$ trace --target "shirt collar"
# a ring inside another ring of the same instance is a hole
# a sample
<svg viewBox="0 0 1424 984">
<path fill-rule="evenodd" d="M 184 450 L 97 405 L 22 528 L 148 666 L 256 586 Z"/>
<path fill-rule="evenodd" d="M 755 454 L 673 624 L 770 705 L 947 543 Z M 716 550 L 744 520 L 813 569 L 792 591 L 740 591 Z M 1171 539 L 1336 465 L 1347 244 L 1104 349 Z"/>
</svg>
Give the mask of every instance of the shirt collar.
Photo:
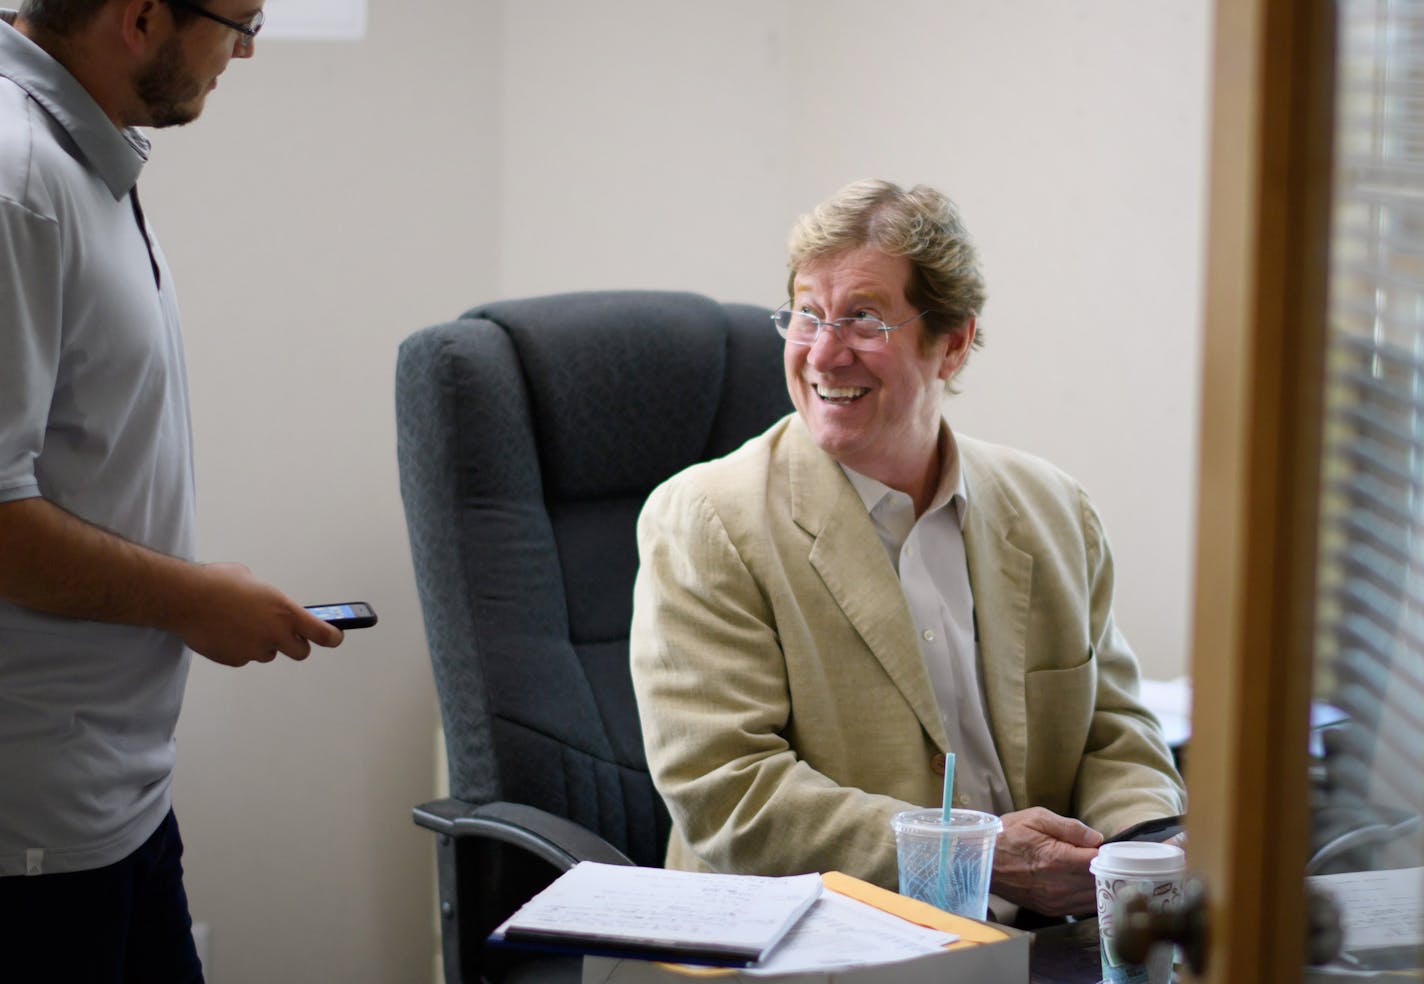
<svg viewBox="0 0 1424 984">
<path fill-rule="evenodd" d="M 0 74 L 25 90 L 68 134 L 89 166 L 105 183 L 117 201 L 131 191 L 149 154 L 150 142 L 132 126 L 120 131 L 72 74 L 42 48 L 13 28 L 16 13 L 12 10 L 0 10 Z"/>
<path fill-rule="evenodd" d="M 942 465 L 939 486 L 925 514 L 950 506 L 957 524 L 962 531 L 967 515 L 967 488 L 960 465 L 957 443 L 951 430 L 946 422 L 942 420 L 939 440 L 942 452 L 941 459 Z M 889 495 L 896 491 L 878 480 L 858 472 L 842 464 L 840 466 L 861 499 L 868 513 L 873 513 L 878 505 Z"/>
</svg>

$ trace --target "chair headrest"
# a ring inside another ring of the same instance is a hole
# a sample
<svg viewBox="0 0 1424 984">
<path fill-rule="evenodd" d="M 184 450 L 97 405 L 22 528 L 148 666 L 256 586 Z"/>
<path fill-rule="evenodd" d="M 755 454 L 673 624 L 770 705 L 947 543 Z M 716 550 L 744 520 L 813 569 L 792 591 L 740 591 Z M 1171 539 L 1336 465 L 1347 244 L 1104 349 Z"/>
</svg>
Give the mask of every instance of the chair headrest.
<svg viewBox="0 0 1424 984">
<path fill-rule="evenodd" d="M 463 315 L 492 322 L 505 329 L 517 352 L 525 378 L 540 455 L 545 497 L 553 502 L 645 493 L 665 478 L 707 455 L 716 442 L 719 410 L 736 376 L 753 373 L 761 390 L 768 379 L 781 390 L 780 401 L 789 405 L 781 380 L 780 342 L 761 308 L 728 306 L 689 292 L 609 291 L 557 295 L 488 304 Z"/>
</svg>

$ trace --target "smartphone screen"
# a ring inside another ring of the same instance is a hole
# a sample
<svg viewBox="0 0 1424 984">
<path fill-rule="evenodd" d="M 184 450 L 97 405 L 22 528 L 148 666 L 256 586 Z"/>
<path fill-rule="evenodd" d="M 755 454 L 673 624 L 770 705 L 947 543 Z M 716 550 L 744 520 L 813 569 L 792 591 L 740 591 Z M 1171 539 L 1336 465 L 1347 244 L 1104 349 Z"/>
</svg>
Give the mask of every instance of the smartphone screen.
<svg viewBox="0 0 1424 984">
<path fill-rule="evenodd" d="M 320 619 L 343 629 L 368 627 L 377 623 L 377 617 L 371 606 L 363 602 L 349 602 L 343 603 L 305 606 L 307 610 Z"/>
</svg>

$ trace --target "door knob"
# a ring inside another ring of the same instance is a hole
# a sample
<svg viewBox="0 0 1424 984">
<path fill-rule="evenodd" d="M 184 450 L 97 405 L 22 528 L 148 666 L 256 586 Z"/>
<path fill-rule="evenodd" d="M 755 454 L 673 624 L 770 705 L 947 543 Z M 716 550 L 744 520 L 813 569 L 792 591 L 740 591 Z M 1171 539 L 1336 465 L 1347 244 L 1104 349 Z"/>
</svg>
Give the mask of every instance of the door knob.
<svg viewBox="0 0 1424 984">
<path fill-rule="evenodd" d="M 1134 963 L 1145 963 L 1151 945 L 1158 943 L 1174 943 L 1181 947 L 1184 960 L 1193 973 L 1199 975 L 1206 970 L 1207 935 L 1205 890 L 1198 879 L 1192 878 L 1184 882 L 1181 905 L 1172 911 L 1152 911 L 1148 909 L 1149 897 L 1141 892 L 1127 892 L 1120 897 L 1114 919 L 1116 948 L 1122 957 Z"/>
<path fill-rule="evenodd" d="M 1315 966 L 1327 964 L 1339 956 L 1343 948 L 1343 933 L 1341 913 L 1338 904 L 1329 894 L 1307 882 L 1306 887 L 1306 963 Z"/>
</svg>

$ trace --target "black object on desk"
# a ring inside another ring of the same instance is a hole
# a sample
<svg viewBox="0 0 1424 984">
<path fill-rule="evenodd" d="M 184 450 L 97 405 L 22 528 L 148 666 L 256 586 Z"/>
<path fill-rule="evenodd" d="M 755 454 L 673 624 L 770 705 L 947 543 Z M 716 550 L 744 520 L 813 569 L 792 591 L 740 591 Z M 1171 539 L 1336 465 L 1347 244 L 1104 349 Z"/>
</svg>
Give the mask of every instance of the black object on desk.
<svg viewBox="0 0 1424 984">
<path fill-rule="evenodd" d="M 1102 978 L 1097 918 L 1089 918 L 1034 931 L 1030 954 L 1030 984 L 1097 984 Z"/>
</svg>

